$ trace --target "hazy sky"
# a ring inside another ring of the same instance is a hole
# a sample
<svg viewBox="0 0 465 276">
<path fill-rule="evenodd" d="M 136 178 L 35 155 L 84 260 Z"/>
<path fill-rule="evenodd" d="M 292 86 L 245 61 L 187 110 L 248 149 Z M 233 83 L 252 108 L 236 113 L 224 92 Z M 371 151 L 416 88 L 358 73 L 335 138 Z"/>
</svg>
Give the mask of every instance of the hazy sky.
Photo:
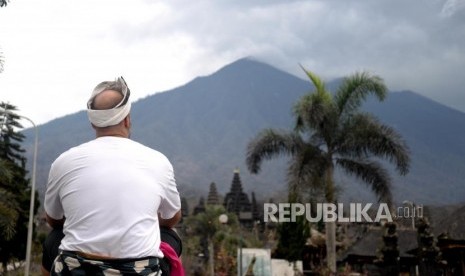
<svg viewBox="0 0 465 276">
<path fill-rule="evenodd" d="M 173 0 L 162 1 L 148 0 L 64 1 L 10 0 L 8 6 L 0 9 L 0 50 L 5 60 L 4 72 L 0 74 L 0 99 L 18 107 L 22 113 L 39 124 L 83 109 L 92 89 L 97 83 L 123 75 L 131 89 L 133 100 L 183 85 L 197 76 L 209 75 L 223 66 L 245 56 L 251 56 L 303 78 L 299 63 L 328 80 L 362 70 L 367 70 L 383 77 L 391 90 L 411 90 L 465 112 L 465 0 L 323 0 L 319 1 L 261 0 L 225 0 L 195 1 Z"/>
</svg>

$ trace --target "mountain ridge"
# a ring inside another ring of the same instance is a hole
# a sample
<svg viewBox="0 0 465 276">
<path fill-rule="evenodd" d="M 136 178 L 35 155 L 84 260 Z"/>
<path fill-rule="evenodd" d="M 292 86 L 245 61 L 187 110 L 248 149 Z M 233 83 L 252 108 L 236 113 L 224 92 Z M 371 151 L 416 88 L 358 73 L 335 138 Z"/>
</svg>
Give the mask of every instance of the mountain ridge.
<svg viewBox="0 0 465 276">
<path fill-rule="evenodd" d="M 246 144 L 262 129 L 270 127 L 291 130 L 293 125 L 292 108 L 297 100 L 312 89 L 310 82 L 258 61 L 246 58 L 227 65 L 210 75 L 198 77 L 179 87 L 134 101 L 131 113 L 133 123 L 132 138 L 165 154 L 173 164 L 181 191 L 190 196 L 205 195 L 210 183 L 215 181 L 219 193 L 225 194 L 229 189 L 234 169 L 239 167 L 244 189 L 248 192 L 254 191 L 259 198 L 271 196 L 285 189 L 286 158 L 264 162 L 262 173 L 253 176 L 246 170 L 245 161 Z M 465 172 L 461 169 L 465 163 L 465 143 L 457 138 L 465 135 L 465 114 L 410 91 L 390 92 L 385 102 L 380 103 L 370 98 L 364 106 L 364 110 L 374 113 L 383 122 L 399 130 L 413 151 L 411 173 L 405 177 L 393 176 L 395 197 L 397 201 L 408 200 L 435 204 L 465 201 L 465 190 L 461 179 L 465 179 Z M 38 186 L 42 195 L 51 162 L 64 150 L 93 138 L 93 132 L 83 110 L 40 125 L 40 146 L 38 164 Z M 345 178 L 340 183 L 344 198 L 351 200 L 373 200 L 371 193 L 364 185 Z M 31 153 L 32 141 L 28 138 L 26 150 Z M 26 130 L 25 134 L 30 138 L 32 130 Z M 336 85 L 338 81 L 329 82 L 329 87 Z"/>
</svg>

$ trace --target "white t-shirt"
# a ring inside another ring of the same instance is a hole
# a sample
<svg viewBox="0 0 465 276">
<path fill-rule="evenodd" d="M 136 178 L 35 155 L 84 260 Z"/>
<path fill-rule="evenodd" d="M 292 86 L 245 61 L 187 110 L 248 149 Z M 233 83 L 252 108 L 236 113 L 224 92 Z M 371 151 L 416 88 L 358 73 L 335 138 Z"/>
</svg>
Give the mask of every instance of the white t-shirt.
<svg viewBox="0 0 465 276">
<path fill-rule="evenodd" d="M 90 253 L 119 258 L 134 258 L 151 256 L 164 257 L 159 249 L 160 241 L 158 213 L 165 219 L 172 218 L 181 207 L 179 194 L 176 185 L 172 166 L 167 158 L 159 152 L 126 138 L 104 136 L 73 148 L 60 155 L 51 166 L 44 205 L 46 213 L 52 218 L 57 220 L 66 217 L 64 228 L 64 236 L 59 249 Z"/>
</svg>

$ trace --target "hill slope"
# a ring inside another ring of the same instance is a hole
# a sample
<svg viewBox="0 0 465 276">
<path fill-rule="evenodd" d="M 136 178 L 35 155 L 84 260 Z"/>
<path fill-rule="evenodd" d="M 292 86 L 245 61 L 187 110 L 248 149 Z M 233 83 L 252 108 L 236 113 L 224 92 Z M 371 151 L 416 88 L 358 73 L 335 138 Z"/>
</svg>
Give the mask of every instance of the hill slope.
<svg viewBox="0 0 465 276">
<path fill-rule="evenodd" d="M 223 194 L 229 189 L 234 169 L 239 167 L 245 191 L 256 191 L 258 197 L 271 195 L 285 188 L 286 159 L 264 163 L 263 171 L 258 175 L 250 175 L 245 168 L 245 153 L 247 142 L 262 129 L 268 127 L 289 129 L 293 126 L 292 107 L 299 97 L 312 89 L 309 82 L 257 61 L 249 59 L 241 59 L 206 77 L 199 77 L 185 85 L 169 91 L 149 96 L 134 103 L 132 110 L 133 132 L 132 138 L 166 154 L 173 164 L 181 191 L 186 195 L 205 194 L 211 182 L 216 182 L 219 192 Z M 408 200 L 424 203 L 446 204 L 465 201 L 465 190 L 462 179 L 465 179 L 465 142 L 462 138 L 465 134 L 465 114 L 439 104 L 412 92 L 392 92 L 384 103 L 369 101 L 364 108 L 378 115 L 380 119 L 399 130 L 410 146 L 413 158 L 411 173 L 405 177 L 395 177 L 394 194 L 397 201 Z M 63 150 L 93 138 L 93 132 L 87 121 L 85 112 L 81 111 L 52 121 L 40 126 L 40 141 L 38 169 L 38 188 L 43 191 L 50 164 Z M 365 186 L 353 183 L 352 179 L 341 179 L 344 198 L 351 200 L 370 199 L 371 195 Z M 28 150 L 32 146 L 29 140 Z M 30 130 L 25 133 L 30 137 Z"/>
</svg>

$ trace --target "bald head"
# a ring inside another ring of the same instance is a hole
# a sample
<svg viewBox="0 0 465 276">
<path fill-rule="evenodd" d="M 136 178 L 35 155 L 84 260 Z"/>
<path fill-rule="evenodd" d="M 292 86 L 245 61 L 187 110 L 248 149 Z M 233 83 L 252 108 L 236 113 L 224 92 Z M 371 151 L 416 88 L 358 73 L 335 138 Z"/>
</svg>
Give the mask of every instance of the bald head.
<svg viewBox="0 0 465 276">
<path fill-rule="evenodd" d="M 130 91 L 126 83 L 121 76 L 114 81 L 106 81 L 102 82 L 95 87 L 90 98 L 87 103 L 87 111 L 89 119 L 94 128 L 103 134 L 111 134 L 115 128 L 122 128 L 119 130 L 129 131 L 130 125 L 130 120 L 129 115 L 131 107 L 131 103 L 129 101 Z M 102 133 L 104 129 L 106 133 Z"/>
<path fill-rule="evenodd" d="M 96 96 L 92 102 L 91 107 L 94 110 L 109 110 L 115 108 L 119 104 L 120 104 L 124 97 L 120 92 L 113 90 L 104 90 Z M 109 126 L 103 127 L 99 127 L 93 126 L 96 131 L 97 137 L 106 136 L 117 136 L 129 138 L 130 134 L 130 129 L 131 125 L 129 113 L 122 121 L 117 124 Z"/>
<path fill-rule="evenodd" d="M 111 89 L 109 90 L 105 90 L 95 96 L 90 107 L 94 110 L 107 110 L 115 108 L 122 101 L 124 97 L 121 92 L 116 91 Z M 118 136 L 129 137 L 130 120 L 128 115 L 119 123 L 111 126 L 103 127 L 94 127 L 97 132 L 97 136 Z"/>
<path fill-rule="evenodd" d="M 105 90 L 97 95 L 93 100 L 91 106 L 92 109 L 97 110 L 104 110 L 111 109 L 115 107 L 122 101 L 123 97 L 122 93 L 119 92 L 114 90 Z"/>
</svg>

